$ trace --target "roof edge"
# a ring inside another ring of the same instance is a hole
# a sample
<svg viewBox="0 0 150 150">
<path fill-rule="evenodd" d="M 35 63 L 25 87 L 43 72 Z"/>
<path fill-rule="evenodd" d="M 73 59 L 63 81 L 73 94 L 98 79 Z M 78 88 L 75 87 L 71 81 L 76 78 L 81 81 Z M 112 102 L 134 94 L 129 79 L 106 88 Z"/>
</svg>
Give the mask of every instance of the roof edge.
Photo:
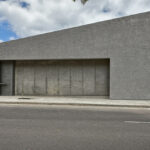
<svg viewBox="0 0 150 150">
<path fill-rule="evenodd" d="M 93 23 L 86 24 L 73 27 L 62 29 L 50 32 L 43 33 L 35 35 L 29 36 L 22 38 L 17 39 L 9 41 L 7 41 L 0 43 L 0 46 L 7 43 L 11 43 L 15 41 L 22 40 L 30 38 L 38 37 L 42 35 L 46 35 L 51 33 L 55 33 L 68 30 L 73 29 L 80 28 L 81 27 L 85 27 L 91 25 L 102 23 L 108 23 L 114 21 L 116 21 L 121 20 L 119 21 L 126 19 L 134 17 L 141 15 L 150 14 L 150 11 L 146 11 L 146 12 L 139 13 L 125 16 L 115 18 L 107 20 L 95 22 Z"/>
</svg>

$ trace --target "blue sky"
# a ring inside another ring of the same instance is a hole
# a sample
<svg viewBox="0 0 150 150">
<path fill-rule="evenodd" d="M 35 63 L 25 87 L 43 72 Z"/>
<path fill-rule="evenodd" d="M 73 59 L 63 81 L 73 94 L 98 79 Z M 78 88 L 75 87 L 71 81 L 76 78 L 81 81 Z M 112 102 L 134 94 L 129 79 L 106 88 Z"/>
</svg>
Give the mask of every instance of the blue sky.
<svg viewBox="0 0 150 150">
<path fill-rule="evenodd" d="M 12 39 L 13 38 L 15 38 L 16 40 L 17 36 L 13 31 L 12 32 L 11 26 L 7 21 L 4 21 L 0 22 L 0 39 L 4 41 L 8 41 Z"/>
<path fill-rule="evenodd" d="M 50 32 L 66 28 L 82 25 L 96 22 L 129 15 L 143 12 L 150 11 L 150 0 L 90 0 L 83 6 L 79 0 L 75 3 L 71 0 L 62 0 L 58 1 L 54 0 L 0 0 L 0 42 L 12 40 L 25 37 L 39 34 L 43 33 Z"/>
</svg>

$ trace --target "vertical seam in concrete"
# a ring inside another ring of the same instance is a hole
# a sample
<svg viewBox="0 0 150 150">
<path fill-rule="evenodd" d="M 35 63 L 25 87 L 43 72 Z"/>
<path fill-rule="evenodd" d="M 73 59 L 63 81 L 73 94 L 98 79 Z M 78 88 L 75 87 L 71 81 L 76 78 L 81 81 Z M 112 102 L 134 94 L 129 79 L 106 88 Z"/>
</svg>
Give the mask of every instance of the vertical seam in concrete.
<svg viewBox="0 0 150 150">
<path fill-rule="evenodd" d="M 24 93 L 24 74 L 25 62 L 23 62 L 23 73 L 22 86 L 22 90 L 21 94 L 23 97 Z"/>
<path fill-rule="evenodd" d="M 17 86 L 17 79 L 18 81 L 17 76 L 17 62 L 15 60 L 15 67 L 13 68 L 15 68 L 14 72 L 15 72 L 14 80 L 15 90 L 15 95 L 18 95 Z"/>
<path fill-rule="evenodd" d="M 109 81 L 108 86 L 108 91 L 109 99 L 111 97 L 110 93 L 112 92 L 110 92 L 111 88 L 111 79 L 110 81 L 111 75 L 111 59 L 109 57 L 109 61 L 108 64 L 109 62 L 108 67 L 108 83 Z"/>
<path fill-rule="evenodd" d="M 82 95 L 84 95 L 84 61 L 81 61 L 82 66 L 81 64 L 82 70 Z"/>
<path fill-rule="evenodd" d="M 95 74 L 95 96 L 96 94 L 96 61 L 94 61 Z"/>
<path fill-rule="evenodd" d="M 72 80 L 71 75 L 71 61 L 70 63 L 68 62 L 69 67 L 70 71 L 70 96 L 71 94 L 71 84 L 72 86 L 71 82 L 71 78 Z M 69 64 L 70 64 L 70 65 L 69 66 Z"/>
<path fill-rule="evenodd" d="M 18 87 L 17 89 L 18 83 L 17 82 L 18 80 L 17 75 L 18 77 L 17 71 L 18 67 L 17 69 L 17 61 L 15 61 L 15 71 L 14 69 L 15 73 L 15 77 L 14 75 L 15 81 L 14 79 L 15 83 L 14 86 L 15 84 L 15 95 L 18 95 L 18 89 L 17 91 Z"/>
<path fill-rule="evenodd" d="M 48 93 L 47 89 L 48 91 L 47 86 L 47 80 L 48 82 L 47 78 L 48 66 L 48 62 L 46 62 L 45 72 L 46 74 L 45 83 L 46 81 L 45 86 L 46 90 L 45 88 L 46 92 L 46 96 Z"/>
<path fill-rule="evenodd" d="M 60 67 L 60 62 L 56 62 L 56 64 L 58 75 L 57 74 L 58 78 L 58 92 L 57 92 L 59 96 L 60 94 L 60 82 L 59 84 L 60 80 L 59 78 L 61 77 L 59 77 L 60 75 L 59 71 Z"/>
<path fill-rule="evenodd" d="M 12 61 L 12 66 L 13 64 L 12 69 L 12 73 L 13 77 L 12 78 L 12 95 L 15 95 L 15 65 L 16 65 L 15 61 Z"/>
<path fill-rule="evenodd" d="M 35 79 L 36 67 L 36 63 L 34 61 L 34 87 L 33 92 L 35 96 Z"/>
</svg>

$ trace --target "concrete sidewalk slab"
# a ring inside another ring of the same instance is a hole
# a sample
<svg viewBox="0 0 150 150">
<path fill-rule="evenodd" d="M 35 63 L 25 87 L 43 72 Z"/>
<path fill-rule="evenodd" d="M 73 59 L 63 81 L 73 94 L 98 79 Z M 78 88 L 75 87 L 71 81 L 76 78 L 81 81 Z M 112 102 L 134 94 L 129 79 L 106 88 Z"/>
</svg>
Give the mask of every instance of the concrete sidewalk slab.
<svg viewBox="0 0 150 150">
<path fill-rule="evenodd" d="M 30 96 L 1 96 L 0 99 L 0 104 L 33 104 L 50 105 L 71 105 L 88 106 L 106 106 L 119 107 L 141 107 L 150 108 L 150 100 L 111 100 L 107 97 L 95 97 L 97 96 L 91 97 L 93 96 L 87 97 L 54 97 Z"/>
</svg>

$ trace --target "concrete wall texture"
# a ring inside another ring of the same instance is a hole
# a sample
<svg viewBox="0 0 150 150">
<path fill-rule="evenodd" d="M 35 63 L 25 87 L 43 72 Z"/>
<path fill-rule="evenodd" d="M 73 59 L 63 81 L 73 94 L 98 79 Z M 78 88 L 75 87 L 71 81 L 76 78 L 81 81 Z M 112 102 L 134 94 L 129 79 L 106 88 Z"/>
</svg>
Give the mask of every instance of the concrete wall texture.
<svg viewBox="0 0 150 150">
<path fill-rule="evenodd" d="M 0 95 L 7 95 L 9 96 L 14 94 L 14 78 L 13 80 L 14 76 L 14 63 L 11 61 L 2 61 L 0 65 L 0 83 L 4 84 L 0 86 L 0 93 L 1 93 Z"/>
<path fill-rule="evenodd" d="M 60 61 L 27 61 L 29 62 L 23 61 L 17 61 L 16 63 L 15 76 L 15 89 L 16 87 L 15 94 L 18 95 L 39 95 L 62 96 L 96 96 L 108 96 L 109 94 L 109 61 L 107 60 L 81 60 L 77 61 L 69 60 L 62 60 Z"/>
<path fill-rule="evenodd" d="M 87 59 L 102 59 L 106 58 L 110 59 L 110 99 L 150 99 L 150 12 L 146 12 L 148 13 L 144 13 L 121 18 L 78 27 L 70 29 L 45 34 L 18 40 L 4 43 L 0 43 L 0 60 L 62 60 L 66 59 L 70 60 Z"/>
</svg>

